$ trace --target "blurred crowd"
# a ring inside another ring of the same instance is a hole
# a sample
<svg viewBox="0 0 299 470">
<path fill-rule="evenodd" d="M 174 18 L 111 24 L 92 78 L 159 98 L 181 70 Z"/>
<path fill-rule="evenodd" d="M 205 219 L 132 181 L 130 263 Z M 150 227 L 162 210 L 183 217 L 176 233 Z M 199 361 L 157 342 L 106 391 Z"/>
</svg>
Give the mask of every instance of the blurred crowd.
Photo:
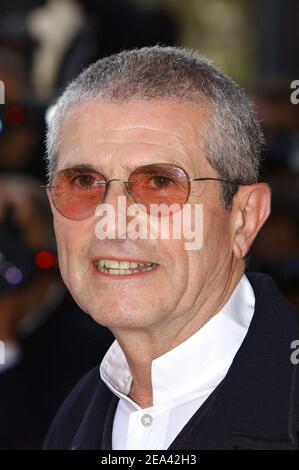
<svg viewBox="0 0 299 470">
<path fill-rule="evenodd" d="M 5 83 L 5 104 L 0 104 L 0 340 L 5 342 L 6 362 L 0 365 L 0 449 L 40 448 L 50 423 L 59 406 L 76 381 L 90 368 L 99 363 L 112 340 L 112 336 L 107 330 L 96 325 L 75 304 L 65 289 L 59 275 L 51 215 L 45 192 L 39 186 L 45 181 L 44 144 L 46 111 L 68 82 L 92 61 L 122 49 L 157 44 L 179 44 L 179 31 L 177 19 L 162 7 L 141 8 L 123 0 L 96 1 L 90 0 L 29 0 L 21 2 L 1 0 L 0 9 L 0 79 Z M 272 215 L 257 239 L 248 262 L 248 269 L 271 273 L 291 301 L 299 305 L 299 106 L 291 105 L 289 89 L 273 86 L 251 90 L 251 95 L 263 124 L 266 138 L 262 179 L 270 183 L 273 194 Z"/>
</svg>

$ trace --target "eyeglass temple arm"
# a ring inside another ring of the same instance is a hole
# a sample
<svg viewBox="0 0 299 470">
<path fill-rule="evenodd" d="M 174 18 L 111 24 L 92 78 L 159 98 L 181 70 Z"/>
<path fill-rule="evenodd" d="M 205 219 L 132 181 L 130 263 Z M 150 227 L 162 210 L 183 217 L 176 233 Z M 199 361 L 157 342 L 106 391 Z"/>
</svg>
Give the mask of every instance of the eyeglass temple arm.
<svg viewBox="0 0 299 470">
<path fill-rule="evenodd" d="M 239 181 L 232 181 L 219 178 L 207 177 L 202 177 L 198 178 L 195 178 L 187 180 L 190 182 L 195 181 L 205 181 L 207 180 L 218 181 L 230 184 L 237 185 L 243 185 L 245 184 Z"/>
</svg>

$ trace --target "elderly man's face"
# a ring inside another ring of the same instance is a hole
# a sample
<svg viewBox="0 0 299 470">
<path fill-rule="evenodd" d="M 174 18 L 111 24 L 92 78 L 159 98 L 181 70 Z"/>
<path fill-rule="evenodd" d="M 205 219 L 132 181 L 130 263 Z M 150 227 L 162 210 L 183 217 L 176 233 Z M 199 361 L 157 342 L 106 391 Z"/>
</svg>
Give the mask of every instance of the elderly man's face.
<svg viewBox="0 0 299 470">
<path fill-rule="evenodd" d="M 184 239 L 113 239 L 99 240 L 95 234 L 96 216 L 77 221 L 65 218 L 54 209 L 54 220 L 59 252 L 60 267 L 64 281 L 78 304 L 99 323 L 110 328 L 163 328 L 173 320 L 184 315 L 191 318 L 214 292 L 218 284 L 228 277 L 231 269 L 233 240 L 231 214 L 222 207 L 219 195 L 220 183 L 215 181 L 192 182 L 189 203 L 203 203 L 204 236 L 202 248 L 194 251 L 186 250 Z M 170 101 L 134 101 L 120 105 L 101 101 L 80 104 L 68 113 L 62 125 L 62 136 L 57 170 L 84 164 L 97 167 L 107 179 L 117 178 L 127 181 L 130 174 L 136 167 L 157 163 L 168 163 L 175 164 L 185 169 L 190 177 L 214 177 L 218 176 L 206 159 L 201 150 L 201 132 L 205 127 L 207 116 L 199 106 L 188 103 L 178 103 Z M 95 262 L 103 259 L 142 261 L 158 264 L 156 268 L 145 273 L 124 276 L 103 274 L 95 268 Z M 133 203 L 121 182 L 111 182 L 105 201 L 117 206 L 117 195 L 127 195 L 127 204 Z"/>
</svg>

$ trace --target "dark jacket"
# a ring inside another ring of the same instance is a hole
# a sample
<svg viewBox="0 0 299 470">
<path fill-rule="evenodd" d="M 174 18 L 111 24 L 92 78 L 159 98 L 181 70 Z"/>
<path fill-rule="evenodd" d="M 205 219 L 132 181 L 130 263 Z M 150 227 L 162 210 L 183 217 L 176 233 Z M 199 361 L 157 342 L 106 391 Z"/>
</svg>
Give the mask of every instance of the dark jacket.
<svg viewBox="0 0 299 470">
<path fill-rule="evenodd" d="M 226 376 L 182 430 L 168 449 L 198 450 L 203 449 L 298 449 L 299 415 L 299 365 L 292 364 L 291 357 L 291 342 L 299 338 L 299 315 L 297 310 L 283 297 L 270 276 L 252 272 L 248 277 L 253 287 L 256 299 L 254 315 L 247 334 Z M 64 403 L 52 425 L 44 445 L 44 449 L 111 449 L 111 440 L 113 421 L 118 399 L 100 379 L 99 368 L 95 367 L 77 385 Z"/>
</svg>

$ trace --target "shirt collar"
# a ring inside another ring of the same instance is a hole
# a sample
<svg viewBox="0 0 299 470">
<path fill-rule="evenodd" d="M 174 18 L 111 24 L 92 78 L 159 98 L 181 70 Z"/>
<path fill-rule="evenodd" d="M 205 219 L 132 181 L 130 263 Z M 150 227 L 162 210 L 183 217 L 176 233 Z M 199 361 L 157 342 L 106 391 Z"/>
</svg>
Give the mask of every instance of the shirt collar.
<svg viewBox="0 0 299 470">
<path fill-rule="evenodd" d="M 255 297 L 250 283 L 244 274 L 224 307 L 193 335 L 181 344 L 154 360 L 152 366 L 153 405 L 159 405 L 174 400 L 178 401 L 187 394 L 191 401 L 193 392 L 197 397 L 201 394 L 205 395 L 214 389 L 219 382 L 225 375 L 231 364 L 235 355 L 247 333 L 254 310 Z M 117 397 L 123 398 L 134 404 L 132 400 L 127 397 L 131 388 L 132 376 L 125 356 L 117 341 L 113 342 L 102 361 L 100 367 L 101 378 Z"/>
</svg>

